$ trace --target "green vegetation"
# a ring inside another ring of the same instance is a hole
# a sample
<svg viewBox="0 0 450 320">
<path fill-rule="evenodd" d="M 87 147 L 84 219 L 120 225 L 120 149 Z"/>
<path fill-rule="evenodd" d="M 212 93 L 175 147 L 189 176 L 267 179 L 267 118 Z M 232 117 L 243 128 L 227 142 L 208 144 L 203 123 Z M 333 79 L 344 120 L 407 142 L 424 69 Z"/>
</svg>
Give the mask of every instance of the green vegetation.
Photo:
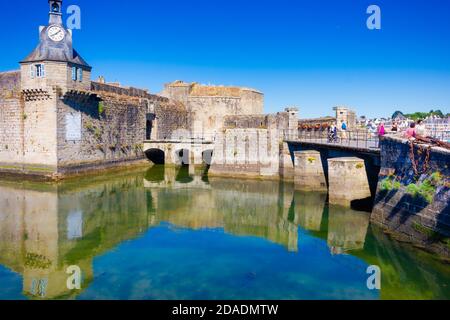
<svg viewBox="0 0 450 320">
<path fill-rule="evenodd" d="M 416 222 L 412 223 L 412 228 L 418 232 L 424 235 L 430 240 L 434 242 L 440 242 L 450 248 L 450 238 L 446 237 L 430 228 L 422 225 Z"/>
<path fill-rule="evenodd" d="M 426 227 L 416 222 L 415 221 L 412 225 L 413 229 L 422 234 L 427 236 L 429 238 L 434 238 L 439 237 L 439 234 L 431 229 L 431 228 Z"/>
<path fill-rule="evenodd" d="M 382 191 L 386 191 L 399 190 L 401 186 L 400 182 L 396 180 L 394 176 L 390 176 L 381 181 L 381 189 Z"/>
<path fill-rule="evenodd" d="M 440 172 L 434 172 L 430 177 L 425 180 L 421 183 L 413 184 L 408 185 L 406 189 L 407 193 L 415 197 L 421 197 L 425 199 L 430 204 L 433 200 L 438 187 L 443 183 L 443 178 Z"/>
<path fill-rule="evenodd" d="M 415 121 L 422 119 L 424 119 L 431 116 L 436 116 L 442 118 L 444 118 L 450 116 L 449 112 L 445 115 L 441 110 L 430 110 L 430 112 L 417 112 L 409 114 L 404 114 L 400 111 L 397 111 L 393 114 L 392 118 L 394 119 L 400 116 L 403 116 L 407 118 L 411 119 Z"/>
<path fill-rule="evenodd" d="M 105 110 L 105 107 L 103 101 L 99 101 L 98 106 L 98 111 L 99 115 L 100 115 L 104 114 Z"/>
</svg>

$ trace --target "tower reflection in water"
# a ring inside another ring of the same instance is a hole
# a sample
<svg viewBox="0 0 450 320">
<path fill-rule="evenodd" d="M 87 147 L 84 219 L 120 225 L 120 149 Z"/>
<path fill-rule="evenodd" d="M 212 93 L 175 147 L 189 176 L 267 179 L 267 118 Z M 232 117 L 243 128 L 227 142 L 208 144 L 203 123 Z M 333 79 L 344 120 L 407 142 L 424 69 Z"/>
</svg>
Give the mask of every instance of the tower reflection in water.
<svg viewBox="0 0 450 320">
<path fill-rule="evenodd" d="M 389 298 L 391 293 L 416 294 L 417 290 L 399 285 L 400 277 L 395 267 L 416 263 L 416 252 L 410 252 L 386 239 L 381 233 L 371 232 L 368 214 L 338 207 L 328 207 L 326 193 L 297 193 L 291 184 L 268 181 L 244 181 L 215 178 L 208 179 L 203 173 L 188 167 L 167 167 L 155 166 L 146 171 L 138 170 L 124 173 L 66 181 L 59 184 L 51 184 L 0 182 L 0 264 L 23 277 L 23 296 L 32 299 L 65 299 L 76 298 L 82 291 L 67 289 L 67 267 L 75 265 L 82 269 L 82 289 L 87 289 L 94 280 L 93 259 L 105 254 L 125 241 L 137 238 L 162 223 L 192 230 L 217 229 L 238 237 L 256 237 L 281 246 L 293 254 L 302 255 L 301 240 L 307 233 L 327 243 L 331 254 L 349 253 L 364 260 L 366 264 L 379 264 L 392 272 L 383 280 L 384 295 Z M 406 270 L 402 276 L 411 278 L 416 285 L 433 286 L 433 296 L 446 296 L 448 292 L 436 283 L 447 279 L 447 273 L 440 274 L 434 283 L 428 283 L 426 275 L 438 267 L 427 260 L 420 262 L 420 267 L 410 271 Z"/>
</svg>

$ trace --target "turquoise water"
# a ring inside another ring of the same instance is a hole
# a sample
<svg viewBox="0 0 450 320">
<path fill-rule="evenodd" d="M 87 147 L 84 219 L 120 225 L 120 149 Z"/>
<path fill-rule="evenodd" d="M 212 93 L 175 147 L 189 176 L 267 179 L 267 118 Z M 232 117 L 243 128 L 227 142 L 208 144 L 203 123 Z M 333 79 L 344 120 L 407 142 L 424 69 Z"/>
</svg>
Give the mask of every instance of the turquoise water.
<svg viewBox="0 0 450 320">
<path fill-rule="evenodd" d="M 391 240 L 369 222 L 369 214 L 339 207 L 327 206 L 327 194 L 295 192 L 291 184 L 266 181 L 209 179 L 186 168 L 154 167 L 148 170 L 140 170 L 67 181 L 59 184 L 0 182 L 0 299 L 289 299 L 450 299 L 450 268 L 429 254 Z M 381 290 L 369 290 L 367 286 L 367 267 L 377 265 L 381 270 Z M 81 290 L 67 289 L 68 266 L 78 266 L 82 273 Z"/>
</svg>

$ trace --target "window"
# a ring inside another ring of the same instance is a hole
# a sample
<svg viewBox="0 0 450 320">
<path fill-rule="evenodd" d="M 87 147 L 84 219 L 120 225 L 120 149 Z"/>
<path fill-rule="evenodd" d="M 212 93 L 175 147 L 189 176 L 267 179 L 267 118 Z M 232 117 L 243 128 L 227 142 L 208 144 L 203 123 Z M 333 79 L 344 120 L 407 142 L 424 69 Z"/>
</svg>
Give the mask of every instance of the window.
<svg viewBox="0 0 450 320">
<path fill-rule="evenodd" d="M 31 65 L 30 68 L 30 77 L 33 78 L 38 77 L 36 78 L 41 78 L 45 77 L 45 68 L 44 64 L 37 64 L 35 65 Z"/>
<path fill-rule="evenodd" d="M 45 69 L 43 64 L 38 64 L 34 67 L 36 67 L 36 77 L 41 78 L 45 77 Z"/>
<path fill-rule="evenodd" d="M 81 68 L 73 67 L 72 68 L 72 79 L 73 81 L 77 81 L 82 82 L 83 80 L 83 70 Z"/>
<path fill-rule="evenodd" d="M 72 80 L 75 81 L 77 80 L 77 69 L 76 67 L 72 67 Z"/>
<path fill-rule="evenodd" d="M 80 68 L 78 68 L 78 81 L 82 82 L 83 80 L 83 70 Z"/>
</svg>

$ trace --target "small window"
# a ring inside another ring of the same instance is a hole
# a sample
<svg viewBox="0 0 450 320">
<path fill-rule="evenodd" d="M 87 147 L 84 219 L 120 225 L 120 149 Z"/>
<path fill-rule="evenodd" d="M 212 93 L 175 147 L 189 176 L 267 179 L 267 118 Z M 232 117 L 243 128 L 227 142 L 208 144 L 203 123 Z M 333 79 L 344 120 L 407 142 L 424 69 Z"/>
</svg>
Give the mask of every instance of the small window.
<svg viewBox="0 0 450 320">
<path fill-rule="evenodd" d="M 72 67 L 72 80 L 75 81 L 77 80 L 77 69 L 76 67 Z"/>
<path fill-rule="evenodd" d="M 30 76 L 32 79 L 35 78 L 35 67 L 36 66 L 32 65 L 30 67 Z"/>
<path fill-rule="evenodd" d="M 82 82 L 83 80 L 83 72 L 82 68 L 74 67 L 72 67 L 72 79 L 73 81 L 77 81 Z"/>
<path fill-rule="evenodd" d="M 37 64 L 32 67 L 31 76 L 33 79 L 35 75 L 37 78 L 41 78 L 45 77 L 45 68 L 43 64 Z"/>
</svg>

